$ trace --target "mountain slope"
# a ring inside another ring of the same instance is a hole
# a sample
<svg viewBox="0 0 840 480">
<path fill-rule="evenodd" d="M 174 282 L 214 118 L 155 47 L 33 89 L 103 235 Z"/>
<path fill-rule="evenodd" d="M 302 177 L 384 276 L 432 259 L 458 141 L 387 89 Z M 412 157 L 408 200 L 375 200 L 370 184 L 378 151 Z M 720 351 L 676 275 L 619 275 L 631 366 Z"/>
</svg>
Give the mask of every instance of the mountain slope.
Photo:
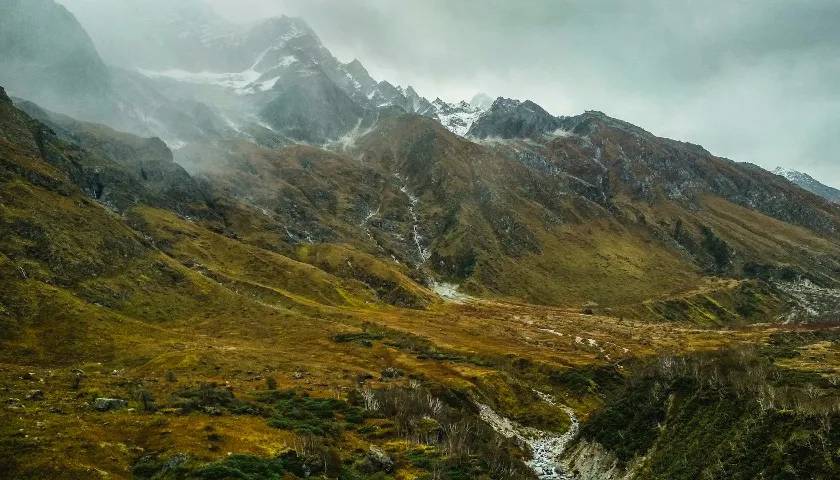
<svg viewBox="0 0 840 480">
<path fill-rule="evenodd" d="M 96 97 L 107 93 L 111 87 L 109 73 L 90 38 L 72 14 L 53 0 L 8 0 L 0 4 L 0 55 L 3 59 L 0 69 L 0 82 L 12 93 L 50 104 L 60 104 L 76 110 L 89 108 L 100 103 Z"/>
<path fill-rule="evenodd" d="M 490 137 L 507 138 L 532 138 L 551 133 L 558 129 L 561 121 L 550 114 L 538 105 L 530 101 L 521 102 L 513 99 L 497 98 L 485 114 L 481 115 L 468 131 L 468 135 L 482 139 Z"/>
<path fill-rule="evenodd" d="M 273 151 L 242 143 L 229 146 L 225 153 L 196 152 L 197 158 L 209 162 L 205 172 L 210 183 L 222 186 L 227 193 L 264 209 L 285 224 L 288 252 L 296 245 L 342 242 L 385 260 L 392 259 L 410 267 L 412 278 L 431 286 L 442 282 L 458 285 L 469 294 L 572 306 L 592 302 L 647 315 L 662 316 L 662 309 L 633 307 L 658 298 L 682 298 L 690 292 L 704 291 L 729 305 L 727 313 L 709 314 L 722 324 L 745 316 L 734 309 L 737 302 L 766 302 L 772 315 L 782 315 L 788 296 L 774 286 L 791 278 L 777 273 L 788 271 L 834 289 L 838 278 L 837 209 L 821 199 L 778 180 L 760 169 L 718 158 L 695 146 L 658 138 L 643 130 L 595 112 L 557 120 L 561 133 L 545 134 L 526 140 L 500 138 L 476 144 L 450 132 L 428 117 L 400 113 L 381 116 L 369 129 L 340 152 L 329 152 L 313 147 L 289 147 Z M 740 283 L 708 284 L 715 277 L 736 278 Z M 748 292 L 755 291 L 769 294 L 764 301 Z M 692 313 L 674 318 L 699 319 Z M 770 229 L 775 237 L 759 234 Z M 218 154 L 223 161 L 209 160 Z"/>
<path fill-rule="evenodd" d="M 783 177 L 802 188 L 810 192 L 820 196 L 834 203 L 840 203 L 840 190 L 823 184 L 807 174 L 793 170 L 778 167 L 772 173 Z"/>
</svg>

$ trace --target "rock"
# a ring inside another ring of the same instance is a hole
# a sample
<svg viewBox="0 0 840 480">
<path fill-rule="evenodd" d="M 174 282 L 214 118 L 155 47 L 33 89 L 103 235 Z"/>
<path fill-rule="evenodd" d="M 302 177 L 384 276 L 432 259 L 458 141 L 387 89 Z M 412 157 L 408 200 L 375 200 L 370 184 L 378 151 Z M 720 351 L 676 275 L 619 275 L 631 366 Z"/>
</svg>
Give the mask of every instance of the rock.
<svg viewBox="0 0 840 480">
<path fill-rule="evenodd" d="M 595 310 L 600 306 L 596 303 L 591 301 L 586 303 L 585 303 L 582 308 L 582 313 L 586 315 L 594 315 Z"/>
<path fill-rule="evenodd" d="M 106 411 L 117 410 L 127 407 L 127 401 L 119 399 L 111 398 L 96 398 L 93 404 L 93 408 L 98 411 L 102 412 Z"/>
<path fill-rule="evenodd" d="M 208 414 L 214 416 L 221 416 L 222 414 L 222 410 L 217 407 L 213 406 L 206 406 L 202 409 Z"/>
<path fill-rule="evenodd" d="M 394 464 L 393 460 L 389 457 L 385 451 L 375 445 L 371 445 L 367 455 L 367 459 L 376 471 L 383 471 L 387 473 L 393 472 Z"/>
<path fill-rule="evenodd" d="M 35 389 L 37 390 L 31 390 L 27 395 L 27 400 L 39 401 L 44 399 L 44 392 L 41 390 Z"/>
<path fill-rule="evenodd" d="M 393 367 L 388 367 L 383 369 L 381 373 L 382 379 L 395 379 L 400 377 L 404 374 L 402 371 Z"/>
<path fill-rule="evenodd" d="M 490 108 L 473 123 L 467 135 L 479 138 L 497 137 L 502 138 L 537 138 L 544 134 L 548 134 L 560 128 L 562 124 L 561 120 L 553 116 L 538 105 L 530 101 L 520 101 L 500 97 L 494 101 Z"/>
</svg>

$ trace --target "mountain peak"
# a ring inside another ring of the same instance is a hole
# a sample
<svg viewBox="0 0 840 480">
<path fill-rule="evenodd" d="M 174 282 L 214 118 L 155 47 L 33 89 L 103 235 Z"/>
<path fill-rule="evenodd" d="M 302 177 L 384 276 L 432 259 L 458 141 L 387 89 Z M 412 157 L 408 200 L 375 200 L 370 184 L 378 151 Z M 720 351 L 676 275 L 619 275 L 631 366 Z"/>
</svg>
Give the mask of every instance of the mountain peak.
<svg viewBox="0 0 840 480">
<path fill-rule="evenodd" d="M 479 109 L 485 110 L 490 108 L 493 102 L 493 98 L 484 92 L 480 92 L 475 94 L 469 102 L 469 104 L 476 108 L 481 108 Z"/>
<path fill-rule="evenodd" d="M 810 175 L 796 170 L 782 167 L 778 167 L 771 172 L 787 179 L 787 180 L 805 190 L 820 196 L 834 203 L 840 203 L 840 190 L 821 183 Z"/>
<path fill-rule="evenodd" d="M 357 81 L 371 89 L 377 83 L 370 75 L 368 71 L 358 59 L 353 59 L 352 61 L 343 65 L 346 71 Z"/>
<path fill-rule="evenodd" d="M 522 101 L 503 97 L 498 97 L 484 114 L 479 117 L 469 130 L 469 135 L 479 138 L 534 138 L 557 130 L 560 126 L 560 119 L 553 116 L 540 106 L 529 100 Z"/>
</svg>

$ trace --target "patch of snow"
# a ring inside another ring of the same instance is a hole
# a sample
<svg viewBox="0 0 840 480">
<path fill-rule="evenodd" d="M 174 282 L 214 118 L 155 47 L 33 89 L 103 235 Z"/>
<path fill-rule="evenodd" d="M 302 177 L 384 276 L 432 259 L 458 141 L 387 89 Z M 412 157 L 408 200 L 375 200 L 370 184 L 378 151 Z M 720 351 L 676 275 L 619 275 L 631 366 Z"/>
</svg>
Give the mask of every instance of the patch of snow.
<svg viewBox="0 0 840 480">
<path fill-rule="evenodd" d="M 539 330 L 544 332 L 552 334 L 558 336 L 562 337 L 565 335 L 564 334 L 555 330 L 551 329 L 544 328 L 540 328 Z"/>
<path fill-rule="evenodd" d="M 433 281 L 432 286 L 433 292 L 443 299 L 455 303 L 463 303 L 472 299 L 469 295 L 464 294 L 458 291 L 459 286 L 455 284 Z"/>
<path fill-rule="evenodd" d="M 564 129 L 565 128 L 560 127 L 554 131 L 549 134 L 549 136 L 557 138 L 566 138 L 575 136 L 576 135 L 572 132 Z"/>
<path fill-rule="evenodd" d="M 255 89 L 262 92 L 270 90 L 274 87 L 279 80 L 281 76 L 276 76 L 276 77 L 260 82 L 255 83 L 254 86 Z"/>
<path fill-rule="evenodd" d="M 239 91 L 244 89 L 259 79 L 261 74 L 251 69 L 242 72 L 230 73 L 202 72 L 190 72 L 185 70 L 173 69 L 161 71 L 139 70 L 144 75 L 151 78 L 166 78 L 186 83 L 209 85 L 214 85 Z"/>
<path fill-rule="evenodd" d="M 362 119 L 359 119 L 354 128 L 346 133 L 341 137 L 335 140 L 328 142 L 326 146 L 328 148 L 335 149 L 341 151 L 346 151 L 353 147 L 358 139 L 363 137 L 372 131 L 375 127 L 375 124 L 365 129 L 361 129 Z"/>
<path fill-rule="evenodd" d="M 187 146 L 187 143 L 181 140 L 176 139 L 174 140 L 170 140 L 165 142 L 170 149 L 170 150 L 175 151 L 179 150 Z"/>
<path fill-rule="evenodd" d="M 266 55 L 279 47 L 270 47 L 260 54 L 251 67 L 241 72 L 194 72 L 177 69 L 173 69 L 158 71 L 139 69 L 140 73 L 150 78 L 164 78 L 191 84 L 217 86 L 231 90 L 240 95 L 252 94 L 269 90 L 275 86 L 281 76 L 277 76 L 265 80 L 259 81 L 263 74 L 256 69 L 263 61 Z M 270 68 L 286 67 L 298 61 L 294 55 L 289 55 L 280 58 L 276 66 Z"/>
<path fill-rule="evenodd" d="M 442 126 L 460 136 L 465 136 L 471 127 L 486 110 L 479 106 L 475 106 L 463 101 L 456 104 L 444 102 L 443 100 L 437 99 L 431 104 L 434 108 L 436 117 Z"/>
<path fill-rule="evenodd" d="M 297 57 L 294 55 L 289 55 L 280 58 L 276 66 L 277 67 L 285 67 L 289 66 L 298 61 Z"/>
</svg>

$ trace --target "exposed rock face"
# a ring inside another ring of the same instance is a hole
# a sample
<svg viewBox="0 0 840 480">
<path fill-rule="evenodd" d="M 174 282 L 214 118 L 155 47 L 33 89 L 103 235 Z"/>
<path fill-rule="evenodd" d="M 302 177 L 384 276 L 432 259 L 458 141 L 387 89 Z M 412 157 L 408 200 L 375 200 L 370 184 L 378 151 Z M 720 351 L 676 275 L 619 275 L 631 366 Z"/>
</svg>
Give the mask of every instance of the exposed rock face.
<svg viewBox="0 0 840 480">
<path fill-rule="evenodd" d="M 479 139 L 492 138 L 512 139 L 517 138 L 534 138 L 556 131 L 561 125 L 561 121 L 547 112 L 543 108 L 529 100 L 523 102 L 499 97 L 487 111 L 479 117 L 469 130 L 468 135 Z"/>
<path fill-rule="evenodd" d="M 113 130 L 105 126 L 78 121 L 66 116 L 47 111 L 30 102 L 20 101 L 16 106 L 44 125 L 19 117 L 15 123 L 22 129 L 28 123 L 37 127 L 34 138 L 39 154 L 48 162 L 67 170 L 71 179 L 93 198 L 115 210 L 122 211 L 138 203 L 143 203 L 173 210 L 186 215 L 207 216 L 209 195 L 202 186 L 174 161 L 171 151 L 159 138 L 143 138 Z"/>
<path fill-rule="evenodd" d="M 565 469 L 572 475 L 575 480 L 628 480 L 633 477 L 632 471 L 626 471 L 618 466 L 618 461 L 613 453 L 605 450 L 600 444 L 579 440 L 572 449 L 564 453 L 562 461 Z"/>
<path fill-rule="evenodd" d="M 392 472 L 394 468 L 394 461 L 389 457 L 385 451 L 375 445 L 371 445 L 367 457 L 374 471 L 382 471 L 388 473 Z"/>
<path fill-rule="evenodd" d="M 364 112 L 347 94 L 332 82 L 319 70 L 313 69 L 308 77 L 296 78 L 282 84 L 277 90 L 277 96 L 262 110 L 261 115 L 275 130 L 293 139 L 314 143 L 323 143 L 329 140 L 337 139 L 355 127 L 361 122 Z"/>
<path fill-rule="evenodd" d="M 717 195 L 743 207 L 757 210 L 768 216 L 787 222 L 803 226 L 816 232 L 834 237 L 840 234 L 840 208 L 791 185 L 782 179 L 752 164 L 739 163 L 713 155 L 698 145 L 658 137 L 634 125 L 607 116 L 600 112 L 587 112 L 581 115 L 562 119 L 561 127 L 565 133 L 546 143 L 551 162 L 580 180 L 577 191 L 605 205 L 622 192 L 649 202 L 677 201 L 697 208 L 699 199 L 706 194 Z"/>
</svg>

